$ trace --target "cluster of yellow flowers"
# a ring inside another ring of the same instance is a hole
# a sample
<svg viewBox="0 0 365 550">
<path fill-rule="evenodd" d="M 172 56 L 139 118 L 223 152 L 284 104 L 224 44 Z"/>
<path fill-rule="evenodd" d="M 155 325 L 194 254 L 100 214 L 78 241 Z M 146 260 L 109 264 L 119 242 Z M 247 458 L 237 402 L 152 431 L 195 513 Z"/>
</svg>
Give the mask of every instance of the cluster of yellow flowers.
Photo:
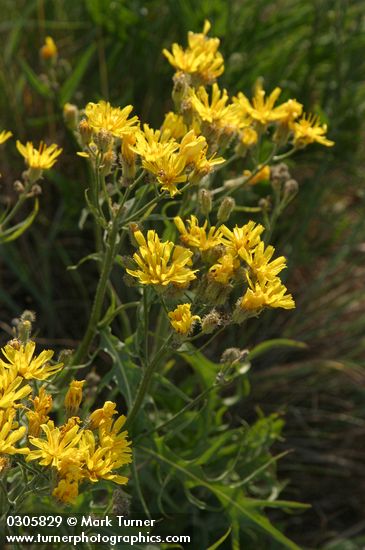
<svg viewBox="0 0 365 550">
<path fill-rule="evenodd" d="M 127 273 L 138 280 L 143 285 L 152 285 L 159 293 L 166 293 L 169 285 L 183 292 L 192 284 L 190 290 L 195 291 L 194 305 L 200 310 L 204 310 L 207 306 L 228 303 L 230 294 L 236 289 L 246 288 L 245 293 L 237 301 L 230 320 L 239 323 L 251 315 L 258 315 L 265 307 L 290 309 L 295 307 L 294 301 L 277 275 L 286 267 L 286 259 L 282 256 L 272 260 L 275 249 L 270 245 L 265 247 L 261 237 L 264 227 L 251 221 L 240 227 L 236 225 L 232 231 L 225 225 L 208 227 L 208 219 L 200 226 L 196 216 L 192 215 L 185 223 L 178 215 L 174 220 L 184 246 L 176 245 L 170 241 L 161 242 L 154 229 L 147 232 L 146 239 L 139 229 L 132 234 L 138 245 L 138 250 L 133 256 L 137 269 L 126 268 Z M 186 335 L 190 333 L 193 326 L 201 317 L 191 313 L 191 304 L 183 303 L 169 314 L 171 325 L 178 333 Z M 195 268 L 194 263 L 200 266 Z"/>
<path fill-rule="evenodd" d="M 65 397 L 64 403 L 67 420 L 58 428 L 49 416 L 52 408 L 52 396 L 46 392 L 46 385 L 40 386 L 31 397 L 34 388 L 38 388 L 34 381 L 45 381 L 63 369 L 63 363 L 50 364 L 54 351 L 46 350 L 35 356 L 35 344 L 32 340 L 24 344 L 15 338 L 2 349 L 3 356 L 0 360 L 0 470 L 6 469 L 9 464 L 9 455 L 21 454 L 26 456 L 26 461 L 37 461 L 40 466 L 45 467 L 56 474 L 57 484 L 53 489 L 53 496 L 65 503 L 72 503 L 78 495 L 79 484 L 87 480 L 95 482 L 104 478 L 123 485 L 128 481 L 126 477 L 120 475 L 115 471 L 131 461 L 131 450 L 126 431 L 122 431 L 126 418 L 120 415 L 114 422 L 113 416 L 117 414 L 115 403 L 107 401 L 102 408 L 95 410 L 83 424 L 77 413 L 82 400 L 82 388 L 85 381 L 72 381 Z"/>
<path fill-rule="evenodd" d="M 276 105 L 282 90 L 277 87 L 267 97 L 260 82 L 256 84 L 252 101 L 241 92 L 230 99 L 226 89 L 221 90 L 215 81 L 224 71 L 224 59 L 218 50 L 220 39 L 207 37 L 211 24 L 206 20 L 202 34 L 189 32 L 187 49 L 173 43 L 172 52 L 163 49 L 164 54 L 175 69 L 173 97 L 175 105 L 175 112 L 168 112 L 160 129 L 154 131 L 146 123 L 141 126 L 137 116 L 129 117 L 133 108 L 130 104 L 123 108 L 114 107 L 102 100 L 97 103 L 89 103 L 84 110 L 85 117 L 79 124 L 80 141 L 84 148 L 80 155 L 85 156 L 98 163 L 98 169 L 102 169 L 104 174 L 108 174 L 117 163 L 116 146 L 120 146 L 120 156 L 124 178 L 134 178 L 136 171 L 136 163 L 138 159 L 143 168 L 152 175 L 161 188 L 172 196 L 181 191 L 181 184 L 197 184 L 220 164 L 224 163 L 224 158 L 218 155 L 233 147 L 237 156 L 243 157 L 259 144 L 262 136 L 271 136 L 276 151 L 290 142 L 295 150 L 315 142 L 329 147 L 334 143 L 325 137 L 327 128 L 325 124 L 321 124 L 316 116 L 303 114 L 303 105 L 294 99 Z M 249 179 L 252 184 L 263 179 L 254 174 Z M 206 86 L 212 84 L 211 95 L 207 92 Z M 263 166 L 263 175 L 268 175 L 268 167 Z M 70 110 L 70 106 L 66 106 L 65 117 Z M 242 174 L 247 176 L 252 174 L 246 170 Z"/>
</svg>

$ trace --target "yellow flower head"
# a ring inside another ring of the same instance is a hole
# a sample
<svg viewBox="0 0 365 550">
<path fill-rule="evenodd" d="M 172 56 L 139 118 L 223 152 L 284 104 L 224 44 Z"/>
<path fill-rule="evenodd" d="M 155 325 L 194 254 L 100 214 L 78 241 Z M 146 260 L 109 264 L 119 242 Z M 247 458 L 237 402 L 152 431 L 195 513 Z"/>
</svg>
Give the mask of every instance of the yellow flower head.
<svg viewBox="0 0 365 550">
<path fill-rule="evenodd" d="M 116 404 L 110 401 L 106 401 L 103 407 L 92 412 L 89 418 L 89 423 L 91 430 L 99 427 L 108 420 L 110 420 L 113 415 L 117 414 L 116 408 Z"/>
<path fill-rule="evenodd" d="M 31 450 L 26 459 L 27 461 L 38 460 L 41 466 L 52 466 L 58 468 L 60 461 L 67 456 L 71 456 L 74 454 L 82 434 L 79 430 L 79 426 L 77 424 L 71 429 L 64 433 L 58 428 L 54 427 L 53 422 L 49 421 L 47 424 L 43 424 L 41 428 L 47 438 L 29 436 L 30 443 L 38 450 Z"/>
<path fill-rule="evenodd" d="M 9 409 L 5 411 L 0 409 L 0 455 L 6 454 L 10 455 L 17 454 L 27 454 L 30 450 L 27 448 L 16 448 L 14 445 L 23 437 L 26 430 L 24 426 L 18 428 L 18 423 L 14 422 L 15 413 L 15 409 Z"/>
<path fill-rule="evenodd" d="M 152 161 L 150 162 L 158 161 L 161 156 L 169 154 L 176 151 L 179 147 L 179 146 L 175 139 L 172 139 L 169 131 L 163 130 L 154 130 L 147 124 L 143 124 L 143 131 L 141 130 L 136 133 L 136 143 L 133 147 L 133 149 L 137 154 L 141 156 L 144 161 Z"/>
<path fill-rule="evenodd" d="M 261 241 L 254 250 L 247 250 L 243 248 L 240 249 L 239 254 L 243 260 L 247 263 L 250 269 L 251 273 L 259 282 L 262 285 L 269 281 L 275 280 L 277 275 L 286 267 L 286 257 L 281 256 L 272 261 L 270 261 L 275 251 L 274 247 L 270 245 L 265 248 L 264 242 Z"/>
<path fill-rule="evenodd" d="M 180 246 L 176 246 L 170 241 L 161 242 L 157 234 L 154 230 L 148 230 L 147 240 L 139 230 L 134 233 L 134 237 L 139 245 L 139 250 L 132 256 L 139 269 L 133 270 L 127 268 L 127 273 L 139 280 L 141 284 L 164 286 L 171 284 L 181 287 L 186 287 L 190 282 L 196 278 L 195 271 L 190 269 L 192 252 Z"/>
<path fill-rule="evenodd" d="M 23 385 L 24 381 L 23 377 L 19 376 L 16 366 L 12 365 L 4 367 L 4 363 L 0 359 L 0 409 L 6 409 L 21 406 L 15 402 L 22 400 L 32 392 L 31 387 L 27 384 Z"/>
<path fill-rule="evenodd" d="M 179 153 L 184 159 L 186 165 L 193 164 L 197 163 L 201 157 L 207 149 L 207 143 L 205 137 L 201 136 L 197 137 L 194 131 L 192 130 L 185 135 L 181 141 L 179 149 Z"/>
<path fill-rule="evenodd" d="M 69 388 L 66 394 L 64 402 L 65 407 L 69 415 L 75 414 L 78 410 L 82 400 L 82 390 L 84 383 L 85 385 L 85 380 L 76 381 L 78 380 L 73 380 L 70 384 Z"/>
<path fill-rule="evenodd" d="M 51 366 L 49 363 L 55 353 L 51 350 L 45 350 L 40 353 L 39 356 L 34 356 L 35 344 L 32 340 L 23 345 L 14 346 L 9 344 L 2 349 L 3 356 L 7 359 L 8 363 L 1 359 L 0 360 L 0 367 L 7 368 L 15 367 L 18 375 L 26 379 L 33 379 L 44 380 L 48 378 L 61 370 L 63 366 L 62 362 Z"/>
<path fill-rule="evenodd" d="M 0 132 L 0 145 L 7 141 L 13 134 L 11 133 L 13 132 L 3 130 L 3 131 Z"/>
<path fill-rule="evenodd" d="M 198 160 L 195 161 L 194 165 L 194 169 L 189 179 L 193 183 L 198 183 L 204 177 L 211 173 L 215 168 L 215 166 L 219 165 L 225 162 L 225 159 L 222 157 L 217 157 L 215 153 L 207 159 L 206 154 L 207 150 L 204 150 L 201 154 Z"/>
<path fill-rule="evenodd" d="M 133 108 L 131 104 L 122 109 L 118 107 L 112 107 L 110 103 L 102 100 L 97 103 L 88 103 L 85 109 L 85 113 L 87 117 L 89 126 L 96 132 L 103 130 L 109 132 L 113 137 L 122 138 L 126 135 L 137 130 L 139 121 L 137 116 L 133 116 L 132 118 L 128 118 Z"/>
<path fill-rule="evenodd" d="M 47 60 L 55 58 L 58 54 L 58 50 L 56 45 L 52 37 L 48 36 L 47 36 L 45 40 L 45 44 L 41 47 L 40 51 L 40 55 L 43 59 Z"/>
<path fill-rule="evenodd" d="M 176 332 L 182 335 L 187 335 L 191 332 L 194 325 L 197 321 L 200 321 L 200 317 L 197 315 L 192 315 L 191 310 L 191 304 L 186 303 L 178 306 L 175 310 L 168 313 L 169 318 L 172 326 Z"/>
<path fill-rule="evenodd" d="M 32 142 L 28 142 L 24 145 L 17 139 L 16 146 L 21 155 L 25 158 L 26 164 L 31 168 L 39 170 L 50 169 L 54 165 L 57 160 L 57 157 L 61 154 L 62 150 L 55 144 L 48 146 L 41 142 L 37 150 Z"/>
<path fill-rule="evenodd" d="M 206 220 L 201 228 L 195 215 L 191 215 L 189 220 L 187 220 L 187 227 L 184 223 L 182 219 L 178 216 L 174 218 L 174 222 L 180 234 L 180 238 L 184 244 L 184 245 L 197 248 L 201 251 L 205 251 L 220 244 L 221 244 L 221 232 L 213 226 L 207 231 L 208 220 Z"/>
<path fill-rule="evenodd" d="M 215 281 L 224 285 L 227 285 L 233 276 L 234 276 L 235 272 L 239 266 L 239 261 L 235 257 L 230 254 L 226 254 L 218 259 L 217 263 L 212 266 L 209 271 L 209 277 Z"/>
<path fill-rule="evenodd" d="M 74 479 L 61 479 L 56 487 L 53 491 L 52 494 L 56 499 L 65 504 L 72 504 L 76 499 L 78 495 L 78 483 Z"/>
<path fill-rule="evenodd" d="M 52 397 L 51 395 L 46 393 L 45 386 L 42 386 L 39 391 L 38 396 L 31 400 L 33 403 L 33 410 L 44 415 L 47 415 L 50 411 L 52 407 Z"/>
<path fill-rule="evenodd" d="M 210 29 L 210 24 L 207 20 L 204 25 L 203 33 L 198 33 L 188 32 L 188 48 L 184 49 L 179 45 L 175 43 L 172 46 L 172 53 L 164 48 L 163 53 L 169 62 L 178 72 L 182 72 L 191 75 L 192 78 L 205 85 L 210 84 L 216 80 L 224 71 L 224 59 L 218 50 L 220 42 L 218 38 L 208 38 L 207 35 Z"/>
<path fill-rule="evenodd" d="M 254 285 L 250 282 L 250 286 L 240 301 L 240 307 L 244 310 L 259 312 L 262 308 L 266 307 L 290 309 L 295 308 L 295 303 L 291 294 L 286 294 L 287 288 L 281 283 L 280 279 L 276 277 L 261 284 L 257 281 Z"/>
<path fill-rule="evenodd" d="M 241 249 L 249 251 L 254 248 L 259 244 L 261 235 L 264 230 L 263 226 L 252 221 L 250 221 L 242 227 L 235 226 L 234 230 L 230 230 L 227 226 L 223 225 L 220 228 L 221 232 L 223 235 L 222 241 L 225 245 L 229 253 L 234 256 L 239 256 Z"/>
<path fill-rule="evenodd" d="M 261 168 L 255 175 L 251 177 L 252 173 L 250 170 L 244 170 L 243 175 L 247 177 L 248 178 L 248 182 L 250 185 L 254 185 L 260 182 L 264 181 L 268 181 L 270 179 L 271 169 L 270 171 L 270 166 L 266 165 Z"/>
<path fill-rule="evenodd" d="M 184 122 L 182 115 L 179 115 L 172 112 L 168 112 L 165 116 L 164 121 L 162 125 L 160 130 L 162 135 L 165 135 L 177 140 L 183 137 L 187 133 L 188 129 Z"/>
<path fill-rule="evenodd" d="M 276 108 L 276 113 L 278 116 L 278 121 L 282 124 L 289 125 L 297 119 L 302 114 L 303 110 L 303 105 L 294 99 L 290 99 L 283 103 Z"/>
<path fill-rule="evenodd" d="M 143 159 L 142 166 L 148 171 L 156 176 L 157 181 L 160 185 L 162 190 L 169 192 L 171 197 L 175 196 L 179 191 L 177 184 L 185 182 L 187 179 L 187 175 L 185 172 L 186 164 L 186 160 L 184 156 L 177 153 L 173 153 L 165 152 L 154 161 L 150 161 Z"/>
<path fill-rule="evenodd" d="M 44 385 L 39 390 L 38 396 L 31 400 L 33 403 L 33 410 L 29 410 L 26 414 L 28 421 L 28 434 L 37 437 L 39 434 L 41 425 L 46 423 L 49 419 L 48 414 L 52 407 L 52 396 L 46 393 Z"/>
<path fill-rule="evenodd" d="M 237 97 L 233 99 L 238 108 L 238 112 L 244 117 L 248 116 L 254 121 L 263 126 L 280 119 L 282 115 L 278 109 L 280 108 L 273 108 L 281 92 L 280 88 L 276 87 L 266 99 L 265 96 L 265 92 L 262 87 L 262 83 L 258 83 L 255 88 L 254 96 L 251 103 L 244 94 L 240 92 Z"/>
<path fill-rule="evenodd" d="M 325 136 L 327 129 L 327 125 L 320 123 L 318 116 L 312 114 L 305 115 L 297 122 L 293 122 L 292 128 L 294 135 L 294 145 L 298 148 L 302 148 L 309 144 L 316 142 L 322 145 L 329 147 L 334 145 L 334 141 L 328 140 Z"/>
<path fill-rule="evenodd" d="M 113 481 L 119 484 L 125 484 L 129 480 L 125 477 L 112 472 L 127 464 L 131 463 L 132 459 L 130 443 L 127 439 L 127 431 L 121 431 L 126 419 L 122 414 L 114 423 L 111 419 L 100 426 L 99 433 L 98 444 L 93 432 L 89 430 L 84 430 L 80 442 L 79 448 L 84 460 L 84 469 L 85 475 L 90 481 L 95 482 L 101 479 L 105 479 Z"/>
<path fill-rule="evenodd" d="M 210 124 L 217 130 L 230 134 L 234 133 L 238 129 L 239 123 L 239 118 L 237 115 L 237 108 L 233 105 L 227 105 L 229 98 L 226 90 L 221 91 L 216 83 L 212 87 L 211 101 L 209 101 L 209 95 L 204 87 L 200 87 L 197 92 L 192 91 L 190 99 L 191 104 L 194 110 L 201 120 Z"/>
<path fill-rule="evenodd" d="M 258 135 L 255 129 L 254 129 L 250 127 L 244 127 L 240 136 L 240 142 L 244 147 L 249 148 L 253 147 L 257 143 L 258 139 Z"/>
</svg>

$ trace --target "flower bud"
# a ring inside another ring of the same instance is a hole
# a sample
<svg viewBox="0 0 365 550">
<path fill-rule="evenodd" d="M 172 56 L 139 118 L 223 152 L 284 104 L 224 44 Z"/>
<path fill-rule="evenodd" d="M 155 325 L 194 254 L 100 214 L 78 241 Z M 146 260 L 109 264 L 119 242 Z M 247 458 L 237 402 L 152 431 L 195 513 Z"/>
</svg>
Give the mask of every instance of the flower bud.
<svg viewBox="0 0 365 550">
<path fill-rule="evenodd" d="M 224 364 L 236 365 L 243 362 L 247 357 L 250 351 L 246 350 L 242 350 L 238 348 L 227 348 L 222 354 L 220 362 Z"/>
<path fill-rule="evenodd" d="M 32 186 L 31 190 L 29 195 L 33 197 L 34 197 L 38 196 L 42 194 L 42 189 L 40 185 L 36 184 Z"/>
<path fill-rule="evenodd" d="M 298 182 L 294 179 L 290 179 L 286 181 L 284 187 L 284 193 L 286 196 L 290 196 L 295 195 L 298 191 Z"/>
<path fill-rule="evenodd" d="M 108 150 L 105 154 L 104 152 L 102 165 L 100 167 L 100 171 L 103 176 L 107 175 L 111 172 L 112 168 L 116 161 L 116 155 L 113 150 Z"/>
<path fill-rule="evenodd" d="M 79 130 L 81 141 L 83 145 L 88 145 L 92 139 L 93 131 L 88 122 L 86 119 L 82 119 L 79 124 Z"/>
<path fill-rule="evenodd" d="M 13 185 L 15 191 L 20 194 L 24 192 L 25 190 L 23 183 L 19 180 L 16 180 Z"/>
<path fill-rule="evenodd" d="M 70 385 L 65 397 L 64 403 L 68 416 L 72 416 L 76 414 L 78 410 L 82 400 L 82 388 L 85 382 L 85 380 L 76 381 L 78 380 L 73 380 Z"/>
<path fill-rule="evenodd" d="M 77 128 L 77 124 L 79 115 L 79 113 L 78 109 L 76 105 L 70 103 L 66 103 L 63 108 L 63 116 L 66 126 L 72 130 L 74 130 Z"/>
<path fill-rule="evenodd" d="M 203 215 L 208 216 L 212 209 L 212 196 L 210 192 L 208 190 L 204 189 L 200 189 L 199 194 L 199 199 L 200 209 Z"/>
<path fill-rule="evenodd" d="M 222 223 L 226 222 L 229 218 L 232 212 L 235 207 L 235 200 L 231 197 L 225 197 L 222 202 L 218 210 L 217 217 L 218 222 Z"/>
<path fill-rule="evenodd" d="M 258 203 L 258 205 L 262 210 L 263 211 L 269 211 L 271 208 L 270 196 L 265 198 L 261 198 Z"/>
<path fill-rule="evenodd" d="M 94 139 L 95 143 L 100 151 L 104 153 L 105 153 L 110 150 L 111 147 L 113 143 L 113 138 L 112 134 L 108 131 L 104 129 L 102 129 L 95 135 Z"/>
<path fill-rule="evenodd" d="M 215 331 L 214 330 L 220 326 L 222 321 L 221 318 L 220 314 L 214 309 L 213 310 L 202 318 L 201 323 L 202 334 L 210 334 Z"/>
<path fill-rule="evenodd" d="M 17 326 L 18 336 L 22 344 L 26 344 L 30 338 L 32 327 L 32 322 L 27 319 L 25 320 L 20 320 Z"/>
<path fill-rule="evenodd" d="M 28 310 L 23 310 L 25 311 L 21 314 L 20 319 L 22 321 L 28 321 L 32 323 L 34 323 L 36 319 L 36 317 L 35 312 Z"/>
<path fill-rule="evenodd" d="M 285 163 L 279 163 L 279 164 L 271 166 L 271 178 L 274 179 L 278 179 L 283 183 L 291 177 L 290 174 L 288 167 Z"/>
<path fill-rule="evenodd" d="M 172 94 L 172 98 L 174 102 L 176 111 L 180 112 L 184 98 L 185 97 L 190 85 L 190 76 L 187 74 L 180 71 L 174 75 L 173 80 L 174 84 Z"/>
<path fill-rule="evenodd" d="M 57 58 L 58 52 L 57 47 L 52 37 L 48 36 L 47 36 L 45 40 L 45 44 L 41 47 L 40 51 L 40 55 L 42 59 L 46 60 L 53 60 Z"/>
</svg>

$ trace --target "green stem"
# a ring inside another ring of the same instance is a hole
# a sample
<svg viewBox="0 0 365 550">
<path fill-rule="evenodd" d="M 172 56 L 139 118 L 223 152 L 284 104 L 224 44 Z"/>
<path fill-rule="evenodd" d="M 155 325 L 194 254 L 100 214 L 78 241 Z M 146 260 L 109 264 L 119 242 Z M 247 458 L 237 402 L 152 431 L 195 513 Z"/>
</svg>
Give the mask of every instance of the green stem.
<svg viewBox="0 0 365 550">
<path fill-rule="evenodd" d="M 133 440 L 135 444 L 140 438 L 146 437 L 167 427 L 171 423 L 181 416 L 186 412 L 197 404 L 203 399 L 214 389 L 219 385 L 215 384 L 205 390 L 199 395 L 191 401 L 177 413 L 166 421 L 160 424 L 151 430 L 144 432 Z"/>
<path fill-rule="evenodd" d="M 145 371 L 137 392 L 136 398 L 129 413 L 128 414 L 125 426 L 125 429 L 131 425 L 135 417 L 138 413 L 140 409 L 143 402 L 145 396 L 150 386 L 151 381 L 156 368 L 157 368 L 162 358 L 165 354 L 168 349 L 169 344 L 172 338 L 173 334 L 171 333 L 164 344 L 161 347 L 154 357 L 151 362 L 147 367 Z"/>
<path fill-rule="evenodd" d="M 86 331 L 82 341 L 77 350 L 73 358 L 72 364 L 74 365 L 81 364 L 86 357 L 93 339 L 97 331 L 97 327 L 101 316 L 102 308 L 110 274 L 114 261 L 116 244 L 118 235 L 118 224 L 119 218 L 118 213 L 113 220 L 106 247 L 104 261 L 96 291 L 91 313 Z"/>
</svg>

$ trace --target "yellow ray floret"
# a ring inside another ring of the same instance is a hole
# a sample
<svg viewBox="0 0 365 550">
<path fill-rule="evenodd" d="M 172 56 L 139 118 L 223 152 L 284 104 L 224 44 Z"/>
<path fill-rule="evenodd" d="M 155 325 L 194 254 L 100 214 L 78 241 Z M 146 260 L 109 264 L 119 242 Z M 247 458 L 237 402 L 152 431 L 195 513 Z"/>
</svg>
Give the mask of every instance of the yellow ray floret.
<svg viewBox="0 0 365 550">
<path fill-rule="evenodd" d="M 15 409 L 9 409 L 5 411 L 1 409 L 0 414 L 0 455 L 9 454 L 7 455 L 19 454 L 27 454 L 30 450 L 25 447 L 16 449 L 15 444 L 23 437 L 26 430 L 25 426 L 19 427 L 18 422 L 14 422 L 15 414 Z"/>
<path fill-rule="evenodd" d="M 162 190 L 169 192 L 171 197 L 175 196 L 179 191 L 177 184 L 183 183 L 187 181 L 187 174 L 185 173 L 186 163 L 185 157 L 177 153 L 173 153 L 165 152 L 154 161 L 142 160 L 142 166 L 148 171 L 156 176 L 157 181 L 160 185 Z"/>
<path fill-rule="evenodd" d="M 209 271 L 209 277 L 215 281 L 224 285 L 227 285 L 231 280 L 240 264 L 236 258 L 230 254 L 225 254 L 218 259 L 217 263 L 212 266 Z"/>
<path fill-rule="evenodd" d="M 54 365 L 48 364 L 55 352 L 51 350 L 43 350 L 38 356 L 34 356 L 35 344 L 33 341 L 28 341 L 25 345 L 18 343 L 15 345 L 8 344 L 1 350 L 8 362 L 0 359 L 0 367 L 7 368 L 15 367 L 18 375 L 26 379 L 33 379 L 44 380 L 53 375 L 62 369 L 63 365 L 61 362 Z"/>
<path fill-rule="evenodd" d="M 260 242 L 260 237 L 264 229 L 263 225 L 250 221 L 248 223 L 240 227 L 236 225 L 234 229 L 230 230 L 227 226 L 223 225 L 220 228 L 221 232 L 223 235 L 222 241 L 225 245 L 229 253 L 237 257 L 242 249 L 248 251 L 256 247 Z"/>
<path fill-rule="evenodd" d="M 320 123 L 319 119 L 316 115 L 311 114 L 305 115 L 297 122 L 293 122 L 292 128 L 294 135 L 294 145 L 299 148 L 305 147 L 307 145 L 315 142 L 328 147 L 335 145 L 333 141 L 329 140 L 325 137 L 327 130 L 327 125 Z"/>
<path fill-rule="evenodd" d="M 17 366 L 13 365 L 8 365 L 6 369 L 2 363 L 0 364 L 0 409 L 6 409 L 12 407 L 16 407 L 21 406 L 17 402 L 28 396 L 32 392 L 31 387 L 27 384 L 23 385 L 24 381 L 23 377 L 18 376 Z"/>
<path fill-rule="evenodd" d="M 246 250 L 243 248 L 240 249 L 239 254 L 244 261 L 246 262 L 250 269 L 250 276 L 253 276 L 261 284 L 265 284 L 266 281 L 275 280 L 277 275 L 286 267 L 286 259 L 283 255 L 274 260 L 270 261 L 275 251 L 274 247 L 270 245 L 265 248 L 264 242 L 261 241 L 254 250 Z"/>
<path fill-rule="evenodd" d="M 157 234 L 154 230 L 149 230 L 146 239 L 140 231 L 134 232 L 134 237 L 139 245 L 139 250 L 132 256 L 139 269 L 133 270 L 127 268 L 127 273 L 139 280 L 141 284 L 166 286 L 172 284 L 183 287 L 187 286 L 190 282 L 196 278 L 195 271 L 190 269 L 192 252 L 180 246 L 176 246 L 170 241 L 161 242 Z"/>
<path fill-rule="evenodd" d="M 4 130 L 0 132 L 0 145 L 7 141 L 13 134 L 9 131 Z"/>
<path fill-rule="evenodd" d="M 282 90 L 278 87 L 275 88 L 268 97 L 265 97 L 265 92 L 262 87 L 261 83 L 258 83 L 255 88 L 254 96 L 251 102 L 249 100 L 241 91 L 236 98 L 233 98 L 233 102 L 237 105 L 238 111 L 243 118 L 248 116 L 254 121 L 264 126 L 272 122 L 280 120 L 284 115 L 279 109 L 274 107 L 275 104 Z"/>
<path fill-rule="evenodd" d="M 200 321 L 200 317 L 197 315 L 192 315 L 191 310 L 191 304 L 186 303 L 178 306 L 175 310 L 168 313 L 169 320 L 172 326 L 176 332 L 182 335 L 188 335 L 191 331 L 194 325 L 198 321 Z"/>
<path fill-rule="evenodd" d="M 56 45 L 52 37 L 48 36 L 45 39 L 45 44 L 41 47 L 40 52 L 41 57 L 46 60 L 48 60 L 54 58 L 58 55 L 58 50 Z"/>
<path fill-rule="evenodd" d="M 147 124 L 143 124 L 143 130 L 136 132 L 136 141 L 135 145 L 131 147 L 137 154 L 141 156 L 143 160 L 151 162 L 158 161 L 161 156 L 170 154 L 176 151 L 179 147 L 177 141 L 171 137 L 171 132 L 167 130 L 154 130 Z"/>
<path fill-rule="evenodd" d="M 164 121 L 160 129 L 161 133 L 172 138 L 177 140 L 181 138 L 188 132 L 188 128 L 184 122 L 182 115 L 176 114 L 170 111 L 165 116 Z"/>
<path fill-rule="evenodd" d="M 291 309 L 296 306 L 291 294 L 286 294 L 287 288 L 281 283 L 280 279 L 276 277 L 275 279 L 269 280 L 262 284 L 257 281 L 254 285 L 250 282 L 250 286 L 240 301 L 240 307 L 245 310 L 252 311 L 259 311 L 265 307 Z"/>
<path fill-rule="evenodd" d="M 88 103 L 85 109 L 85 113 L 87 117 L 89 126 L 96 132 L 103 130 L 111 133 L 114 137 L 121 138 L 125 135 L 137 131 L 139 122 L 137 115 L 131 118 L 128 118 L 133 109 L 133 105 L 128 105 L 123 108 L 114 107 L 108 102 L 102 100 L 97 103 Z"/>
<path fill-rule="evenodd" d="M 27 164 L 30 168 L 42 170 L 45 169 L 50 169 L 54 165 L 62 151 L 62 149 L 55 144 L 48 146 L 45 143 L 41 142 L 37 150 L 32 142 L 28 142 L 24 145 L 17 139 L 16 145 L 17 149 L 24 158 Z"/>
<path fill-rule="evenodd" d="M 204 25 L 203 33 L 198 33 L 188 32 L 188 47 L 185 49 L 175 43 L 172 46 L 172 53 L 164 48 L 163 53 L 169 62 L 176 70 L 190 75 L 206 85 L 211 83 L 224 72 L 224 61 L 223 57 L 218 50 L 220 42 L 218 38 L 208 38 L 207 35 L 210 29 L 210 24 L 207 20 Z"/>
<path fill-rule="evenodd" d="M 46 424 L 42 424 L 41 428 L 46 437 L 45 439 L 31 436 L 29 439 L 31 444 L 38 449 L 36 450 L 31 450 L 26 459 L 27 461 L 36 460 L 43 466 L 52 466 L 57 468 L 59 465 L 61 460 L 67 456 L 72 456 L 74 453 L 82 434 L 79 430 L 79 426 L 77 425 L 64 433 L 60 428 L 55 428 L 52 421 L 50 421 Z"/>
<path fill-rule="evenodd" d="M 69 414 L 75 414 L 78 410 L 82 400 L 82 389 L 84 384 L 86 380 L 72 380 L 70 385 L 65 397 L 64 403 L 66 410 Z"/>
<path fill-rule="evenodd" d="M 200 87 L 197 92 L 193 91 L 191 93 L 190 101 L 193 109 L 202 121 L 206 122 L 212 125 L 217 129 L 221 130 L 227 133 L 232 133 L 238 130 L 240 124 L 240 120 L 236 106 L 231 104 L 227 105 L 229 98 L 226 90 L 225 89 L 221 91 L 216 83 L 212 85 L 211 100 L 209 100 L 209 95 L 204 87 Z"/>
<path fill-rule="evenodd" d="M 174 222 L 180 234 L 180 238 L 184 245 L 197 248 L 202 252 L 220 244 L 221 244 L 221 234 L 220 230 L 215 228 L 214 226 L 207 230 L 208 221 L 206 219 L 203 226 L 199 226 L 198 219 L 192 214 L 185 224 L 182 219 L 178 216 L 174 218 Z"/>
</svg>

